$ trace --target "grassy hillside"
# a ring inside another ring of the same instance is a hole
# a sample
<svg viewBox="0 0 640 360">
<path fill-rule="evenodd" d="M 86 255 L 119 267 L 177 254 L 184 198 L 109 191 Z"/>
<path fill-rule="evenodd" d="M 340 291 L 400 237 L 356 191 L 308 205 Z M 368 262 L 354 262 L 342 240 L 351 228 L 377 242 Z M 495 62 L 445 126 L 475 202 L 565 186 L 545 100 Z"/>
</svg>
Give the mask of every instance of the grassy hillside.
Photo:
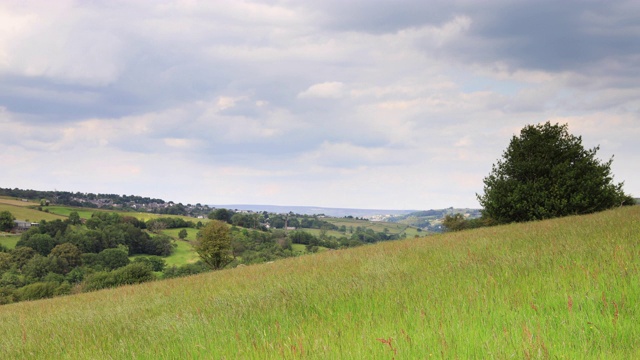
<svg viewBox="0 0 640 360">
<path fill-rule="evenodd" d="M 358 226 L 364 229 L 371 229 L 377 233 L 387 230 L 388 234 L 394 235 L 397 234 L 406 234 L 406 237 L 412 237 L 425 235 L 415 227 L 404 224 L 378 221 L 374 221 L 358 220 L 350 218 L 337 218 L 327 217 L 321 219 L 339 227 L 344 226 L 347 230 L 346 232 L 342 232 L 335 230 L 327 230 L 326 235 L 338 238 L 343 237 L 351 237 L 352 233 L 349 229 L 355 230 Z M 321 229 L 298 228 L 298 230 L 304 231 L 312 234 L 318 237 L 321 233 Z"/>
<path fill-rule="evenodd" d="M 38 222 L 41 220 L 45 220 L 49 221 L 59 219 L 65 219 L 66 217 L 54 214 L 41 211 L 23 206 L 18 206 L 10 204 L 0 201 L 0 212 L 5 211 L 11 212 L 14 217 L 18 220 L 28 220 L 34 222 Z"/>
<path fill-rule="evenodd" d="M 96 212 L 107 212 L 111 213 L 113 212 L 121 214 L 123 216 L 129 216 L 134 217 L 142 221 L 147 221 L 151 219 L 162 217 L 168 217 L 181 218 L 187 221 L 193 221 L 194 223 L 201 220 L 204 224 L 210 220 L 208 219 L 197 219 L 192 217 L 177 215 L 158 214 L 146 212 L 138 212 L 126 211 L 115 209 L 106 209 L 86 208 L 66 206 L 47 206 L 46 208 L 51 213 L 61 215 L 67 218 L 71 212 L 77 212 L 80 218 L 87 219 L 91 218 L 92 214 Z"/>
<path fill-rule="evenodd" d="M 0 306 L 0 348 L 4 358 L 59 359 L 95 358 L 124 359 L 194 358 L 260 359 L 305 358 L 312 359 L 547 358 L 585 359 L 590 358 L 640 358 L 640 307 L 637 302 L 640 297 L 640 207 L 628 207 L 593 215 L 482 229 L 372 245 L 200 275 L 59 298 Z"/>
</svg>

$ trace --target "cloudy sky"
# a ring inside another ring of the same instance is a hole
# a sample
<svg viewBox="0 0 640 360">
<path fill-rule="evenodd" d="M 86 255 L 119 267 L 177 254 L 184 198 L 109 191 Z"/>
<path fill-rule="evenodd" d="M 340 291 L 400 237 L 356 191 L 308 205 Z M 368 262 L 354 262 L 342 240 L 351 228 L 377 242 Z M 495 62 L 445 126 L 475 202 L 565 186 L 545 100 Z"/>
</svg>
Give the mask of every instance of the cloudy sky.
<svg viewBox="0 0 640 360">
<path fill-rule="evenodd" d="M 161 1 L 5 1 L 0 2 L 0 187 L 143 195 L 192 204 L 260 204 L 389 209 L 424 209 L 450 207 L 479 207 L 475 194 L 483 191 L 482 180 L 523 125 L 549 121 L 569 124 L 570 133 L 582 136 L 585 147 L 601 146 L 598 156 L 605 160 L 616 154 L 612 167 L 616 182 L 625 181 L 625 191 L 640 197 L 640 3 L 636 1 L 377 0 Z"/>
</svg>

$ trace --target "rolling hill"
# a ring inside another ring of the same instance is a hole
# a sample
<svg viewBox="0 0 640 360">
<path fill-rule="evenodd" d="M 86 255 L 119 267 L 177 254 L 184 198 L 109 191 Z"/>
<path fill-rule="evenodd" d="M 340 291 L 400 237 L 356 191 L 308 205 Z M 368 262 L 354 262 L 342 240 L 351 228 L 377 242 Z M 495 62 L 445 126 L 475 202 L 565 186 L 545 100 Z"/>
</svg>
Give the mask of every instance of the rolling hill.
<svg viewBox="0 0 640 360">
<path fill-rule="evenodd" d="M 289 358 L 326 359 L 509 358 L 640 358 L 640 337 L 638 333 L 640 286 L 640 221 L 640 207 L 626 207 L 591 215 L 479 229 L 360 247 L 181 278 L 45 300 L 0 306 L 0 349 L 6 359 L 76 359 L 80 358 L 139 359 L 180 358 L 276 359 Z"/>
</svg>

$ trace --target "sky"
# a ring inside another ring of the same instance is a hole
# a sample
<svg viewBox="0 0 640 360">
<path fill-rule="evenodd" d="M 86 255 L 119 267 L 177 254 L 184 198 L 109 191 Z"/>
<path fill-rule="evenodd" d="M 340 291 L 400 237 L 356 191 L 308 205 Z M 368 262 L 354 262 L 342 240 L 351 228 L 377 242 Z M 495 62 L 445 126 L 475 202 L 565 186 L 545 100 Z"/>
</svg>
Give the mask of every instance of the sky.
<svg viewBox="0 0 640 360">
<path fill-rule="evenodd" d="M 604 161 L 614 156 L 612 172 L 626 192 L 640 198 L 640 1 L 389 0 L 177 1 L 5 1 L 0 2 L 0 187 L 147 196 L 189 204 L 260 204 L 384 209 L 479 208 L 476 194 L 483 192 L 483 181 L 512 139 L 526 125 L 548 122 L 566 124 L 588 149 L 599 145 L 598 157 Z"/>
</svg>

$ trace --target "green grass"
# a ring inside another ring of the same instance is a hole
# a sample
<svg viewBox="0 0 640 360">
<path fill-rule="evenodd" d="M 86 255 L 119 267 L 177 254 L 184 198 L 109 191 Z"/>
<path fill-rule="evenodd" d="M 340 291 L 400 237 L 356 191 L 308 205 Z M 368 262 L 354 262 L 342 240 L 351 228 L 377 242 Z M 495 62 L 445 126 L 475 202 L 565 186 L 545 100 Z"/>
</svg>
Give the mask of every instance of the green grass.
<svg viewBox="0 0 640 360">
<path fill-rule="evenodd" d="M 191 244 L 187 241 L 180 240 L 176 240 L 177 248 L 175 249 L 173 254 L 165 258 L 165 260 L 168 266 L 174 265 L 179 266 L 190 263 L 195 263 L 200 259 L 197 253 L 193 249 Z"/>
<path fill-rule="evenodd" d="M 292 244 L 292 249 L 295 255 L 302 255 L 307 253 L 306 249 L 306 245 L 300 244 Z"/>
<path fill-rule="evenodd" d="M 389 234 L 398 234 L 405 233 L 408 239 L 417 236 L 424 236 L 424 233 L 418 232 L 417 228 L 402 224 L 397 223 L 369 221 L 344 218 L 332 218 L 328 217 L 322 219 L 339 227 L 343 225 L 346 227 L 347 231 L 344 233 L 334 230 L 329 230 L 325 233 L 329 236 L 333 236 L 338 238 L 343 237 L 349 237 L 353 234 L 349 232 L 350 227 L 353 227 L 354 232 L 357 227 L 361 227 L 367 229 L 371 229 L 376 232 L 384 232 L 386 228 Z M 299 230 L 305 231 L 319 237 L 321 230 L 319 229 L 314 229 L 300 228 Z"/>
<path fill-rule="evenodd" d="M 496 358 L 627 359 L 640 358 L 640 240 L 640 207 L 633 206 L 593 215 L 473 230 L 359 247 L 181 278 L 45 300 L 0 306 L 0 347 L 4 359 L 172 359 L 411 359 Z"/>
<path fill-rule="evenodd" d="M 191 221 L 195 223 L 199 221 L 206 223 L 211 220 L 207 219 L 201 219 L 185 216 L 175 215 L 159 214 L 144 212 L 123 211 L 115 209 L 111 210 L 104 209 L 88 208 L 81 207 L 61 206 L 54 205 L 52 206 L 45 207 L 51 213 L 60 215 L 66 217 L 68 217 L 70 213 L 75 211 L 79 214 L 80 218 L 87 219 L 91 218 L 92 214 L 96 212 L 106 212 L 110 213 L 114 212 L 124 216 L 130 216 L 142 221 L 147 221 L 151 219 L 162 217 L 168 217 L 181 218 L 187 221 Z"/>
<path fill-rule="evenodd" d="M 306 249 L 306 245 L 302 244 L 292 244 L 292 249 L 294 254 L 297 255 L 302 255 L 309 254 L 309 253 Z M 318 253 L 325 252 L 323 251 L 328 251 L 329 249 L 325 247 L 319 246 L 318 249 Z"/>
<path fill-rule="evenodd" d="M 164 257 L 165 263 L 169 266 L 179 266 L 196 262 L 200 259 L 197 253 L 193 249 L 191 242 L 195 240 L 198 230 L 196 229 L 186 228 L 188 235 L 186 240 L 180 240 L 177 233 L 182 229 L 169 229 L 161 231 L 164 234 L 173 237 L 177 246 L 174 251 L 170 256 Z M 132 260 L 138 257 L 145 257 L 149 255 L 136 255 L 129 257 Z"/>
<path fill-rule="evenodd" d="M 179 240 L 178 234 L 182 228 L 175 229 L 168 229 L 161 231 L 165 234 L 174 238 L 177 246 L 173 254 L 165 258 L 165 260 L 168 266 L 173 266 L 171 265 L 179 266 L 190 263 L 195 263 L 200 259 L 197 253 L 193 249 L 191 242 L 195 241 L 199 230 L 191 228 L 184 228 L 188 234 L 185 240 Z"/>
<path fill-rule="evenodd" d="M 187 232 L 187 236 L 185 240 L 190 241 L 195 241 L 196 239 L 197 234 L 200 230 L 193 228 L 177 228 L 175 229 L 167 229 L 162 231 L 162 233 L 172 237 L 177 240 L 180 239 L 178 235 L 181 230 L 185 229 Z"/>
<path fill-rule="evenodd" d="M 4 233 L 0 233 L 0 244 L 4 246 L 9 249 L 14 249 L 16 245 L 16 244 L 20 239 L 20 235 L 13 235 Z"/>
<path fill-rule="evenodd" d="M 50 221 L 58 219 L 65 219 L 66 217 L 47 212 L 41 211 L 23 206 L 18 206 L 0 202 L 0 212 L 5 211 L 11 212 L 14 217 L 18 220 L 37 222 L 44 220 Z"/>
<path fill-rule="evenodd" d="M 11 205 L 24 207 L 31 206 L 37 206 L 41 204 L 39 202 L 31 201 L 21 201 L 23 200 L 17 198 L 4 196 L 0 196 L 0 203 L 8 204 Z"/>
<path fill-rule="evenodd" d="M 57 206 L 56 205 L 52 206 L 44 207 L 49 210 L 49 212 L 67 217 L 69 216 L 71 212 L 77 212 L 81 219 L 89 219 L 93 213 L 97 211 L 101 211 L 101 210 L 89 208 L 79 208 L 63 206 Z"/>
<path fill-rule="evenodd" d="M 183 265 L 197 262 L 200 259 L 197 253 L 192 249 L 192 245 L 187 241 L 180 240 L 176 240 L 176 244 L 177 246 L 174 251 L 171 255 L 163 258 L 167 266 L 181 266 Z M 136 258 L 141 257 L 145 257 L 150 256 L 145 254 L 130 256 L 130 260 L 132 261 Z"/>
</svg>

